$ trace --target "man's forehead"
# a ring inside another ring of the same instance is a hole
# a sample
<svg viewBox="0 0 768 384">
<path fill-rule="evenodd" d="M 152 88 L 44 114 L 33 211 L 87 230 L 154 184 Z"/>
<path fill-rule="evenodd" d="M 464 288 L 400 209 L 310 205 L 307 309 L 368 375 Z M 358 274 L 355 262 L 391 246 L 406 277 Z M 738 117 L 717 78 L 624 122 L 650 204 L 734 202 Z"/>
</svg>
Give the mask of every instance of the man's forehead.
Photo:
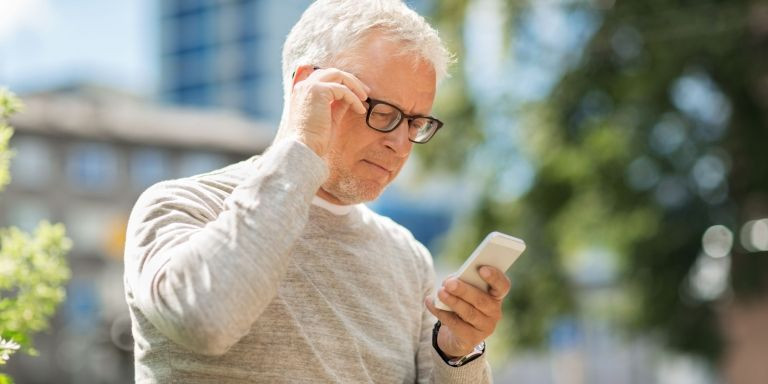
<svg viewBox="0 0 768 384">
<path fill-rule="evenodd" d="M 386 67 L 381 70 L 362 70 L 339 68 L 351 73 L 371 89 L 369 93 L 369 97 L 393 104 L 405 112 L 413 114 L 429 114 L 435 93 L 434 80 L 429 77 L 434 75 L 434 71 L 421 72 L 409 66 L 408 68 L 399 68 L 399 70 L 385 70 Z"/>
</svg>

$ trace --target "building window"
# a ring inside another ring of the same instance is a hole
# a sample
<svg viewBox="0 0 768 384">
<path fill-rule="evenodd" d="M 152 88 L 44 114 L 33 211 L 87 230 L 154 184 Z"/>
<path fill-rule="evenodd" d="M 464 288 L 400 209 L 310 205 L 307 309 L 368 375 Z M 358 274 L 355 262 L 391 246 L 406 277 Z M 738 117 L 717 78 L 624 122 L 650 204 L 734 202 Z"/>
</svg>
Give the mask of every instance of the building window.
<svg viewBox="0 0 768 384">
<path fill-rule="evenodd" d="M 241 95 L 240 91 L 239 84 L 232 82 L 227 82 L 219 85 L 216 91 L 216 99 L 215 97 L 216 106 L 227 108 L 238 108 L 241 104 Z"/>
<path fill-rule="evenodd" d="M 168 2 L 171 4 L 171 9 L 174 10 L 176 15 L 181 15 L 186 14 L 192 12 L 198 12 L 208 6 L 210 2 L 205 0 L 172 0 Z"/>
<path fill-rule="evenodd" d="M 50 220 L 51 212 L 46 202 L 42 200 L 19 198 L 14 200 L 12 204 L 7 204 L 7 214 L 6 221 L 8 225 L 15 226 L 27 232 L 32 232 L 42 220 Z"/>
<path fill-rule="evenodd" d="M 193 87 L 204 85 L 209 81 L 212 73 L 211 56 L 211 52 L 203 48 L 185 52 L 169 58 L 173 63 L 172 67 L 175 72 L 168 74 L 175 79 L 175 85 L 180 88 Z"/>
<path fill-rule="evenodd" d="M 11 168 L 12 184 L 28 188 L 40 188 L 46 186 L 52 174 L 53 160 L 51 150 L 46 141 L 38 138 L 28 137 L 20 137 L 11 141 L 11 147 L 15 150 L 15 155 L 11 161 Z"/>
<path fill-rule="evenodd" d="M 183 105 L 200 107 L 205 106 L 209 106 L 211 102 L 212 91 L 210 86 L 200 85 L 202 86 L 189 87 L 181 88 L 176 91 L 173 98 L 176 102 Z"/>
<path fill-rule="evenodd" d="M 252 116 L 261 116 L 265 114 L 264 101 L 261 97 L 259 86 L 259 82 L 255 79 L 249 79 L 247 80 L 242 80 L 240 84 L 241 86 L 241 109 Z"/>
<path fill-rule="evenodd" d="M 84 204 L 72 203 L 66 208 L 68 209 L 65 213 L 65 222 L 68 236 L 73 240 L 73 246 L 72 253 L 73 257 L 79 257 L 97 255 L 102 258 L 107 255 L 107 248 L 111 240 L 112 232 L 111 228 L 117 217 L 122 217 L 121 212 L 109 206 L 104 205 Z"/>
<path fill-rule="evenodd" d="M 132 153 L 130 166 L 131 178 L 133 185 L 140 189 L 144 189 L 157 182 L 170 178 L 169 159 L 167 154 L 160 149 L 150 148 L 137 149 Z"/>
<path fill-rule="evenodd" d="M 77 145 L 72 148 L 67 166 L 69 172 L 67 172 L 71 185 L 78 189 L 102 192 L 108 191 L 115 187 L 117 180 L 117 171 L 118 165 L 116 152 L 110 145 L 103 143 L 90 143 Z"/>
<path fill-rule="evenodd" d="M 261 28 L 260 21 L 264 19 L 267 14 L 266 5 L 264 1 L 244 0 L 239 5 L 241 9 L 240 16 L 240 32 L 239 30 L 240 39 L 245 40 L 253 39 L 258 36 Z"/>
<path fill-rule="evenodd" d="M 227 160 L 224 156 L 217 154 L 200 152 L 198 153 L 192 153 L 182 156 L 179 170 L 180 176 L 187 177 L 212 171 L 227 165 Z"/>
<path fill-rule="evenodd" d="M 211 33 L 215 30 L 212 27 L 212 17 L 213 13 L 209 10 L 205 9 L 201 9 L 179 16 L 175 19 L 176 27 L 175 33 L 177 46 L 177 52 L 196 49 L 207 46 L 212 37 Z"/>
<path fill-rule="evenodd" d="M 275 97 L 270 95 L 282 95 L 282 85 L 278 78 L 270 78 L 266 76 L 240 81 L 241 91 L 240 108 L 248 114 L 255 117 L 273 122 L 279 121 L 283 105 L 283 101 L 281 97 Z"/>
<path fill-rule="evenodd" d="M 241 76 L 246 76 L 251 78 L 255 78 L 267 71 L 276 63 L 279 67 L 279 62 L 276 60 L 271 60 L 265 52 L 269 52 L 269 48 L 263 40 L 256 39 L 240 43 L 241 53 L 240 59 L 241 61 L 240 66 L 243 70 L 241 72 Z"/>
</svg>

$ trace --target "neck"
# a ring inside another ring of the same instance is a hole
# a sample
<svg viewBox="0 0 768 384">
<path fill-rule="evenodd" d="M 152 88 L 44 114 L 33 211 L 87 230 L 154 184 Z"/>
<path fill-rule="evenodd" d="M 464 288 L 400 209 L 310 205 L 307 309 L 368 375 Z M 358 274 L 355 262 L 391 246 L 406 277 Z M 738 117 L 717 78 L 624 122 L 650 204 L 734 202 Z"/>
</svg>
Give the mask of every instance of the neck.
<svg viewBox="0 0 768 384">
<path fill-rule="evenodd" d="M 333 204 L 340 205 L 351 205 L 346 203 L 345 203 L 326 191 L 322 188 L 321 188 L 317 191 L 316 195 L 321 198 Z"/>
<path fill-rule="evenodd" d="M 329 194 L 325 191 L 325 196 L 329 196 L 332 198 L 325 197 L 321 197 L 322 188 L 313 198 L 312 203 L 314 205 L 322 208 L 332 213 L 337 216 L 344 216 L 350 213 L 354 208 L 355 210 L 355 205 L 351 204 L 346 205 L 340 202 L 338 199 L 334 198 Z"/>
</svg>

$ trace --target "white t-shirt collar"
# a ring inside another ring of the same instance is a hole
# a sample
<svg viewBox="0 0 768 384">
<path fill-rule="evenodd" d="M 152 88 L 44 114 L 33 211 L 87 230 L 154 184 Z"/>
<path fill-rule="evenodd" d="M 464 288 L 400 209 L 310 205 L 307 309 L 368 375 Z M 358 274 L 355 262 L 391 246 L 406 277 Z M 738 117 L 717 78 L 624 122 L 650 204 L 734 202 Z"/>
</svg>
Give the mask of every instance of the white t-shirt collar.
<svg viewBox="0 0 768 384">
<path fill-rule="evenodd" d="M 312 199 L 312 205 L 314 205 L 324 209 L 338 216 L 342 216 L 348 214 L 354 209 L 355 205 L 340 205 L 332 203 L 316 195 Z"/>
</svg>

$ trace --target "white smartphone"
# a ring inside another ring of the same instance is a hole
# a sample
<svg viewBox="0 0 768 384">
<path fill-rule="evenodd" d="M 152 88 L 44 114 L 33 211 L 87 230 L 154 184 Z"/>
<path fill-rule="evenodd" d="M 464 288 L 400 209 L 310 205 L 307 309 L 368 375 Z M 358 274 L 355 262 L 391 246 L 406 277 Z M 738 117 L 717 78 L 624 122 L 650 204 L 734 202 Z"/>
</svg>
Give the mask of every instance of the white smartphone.
<svg viewBox="0 0 768 384">
<path fill-rule="evenodd" d="M 479 267 L 485 265 L 494 267 L 504 272 L 516 261 L 526 248 L 526 245 L 524 241 L 515 237 L 494 231 L 488 234 L 486 237 L 463 264 L 455 275 L 461 280 L 478 288 L 484 291 L 488 291 L 489 286 L 480 276 L 478 272 Z M 448 311 L 452 311 L 452 309 L 440 301 L 436 290 L 434 303 L 437 308 Z"/>
</svg>

